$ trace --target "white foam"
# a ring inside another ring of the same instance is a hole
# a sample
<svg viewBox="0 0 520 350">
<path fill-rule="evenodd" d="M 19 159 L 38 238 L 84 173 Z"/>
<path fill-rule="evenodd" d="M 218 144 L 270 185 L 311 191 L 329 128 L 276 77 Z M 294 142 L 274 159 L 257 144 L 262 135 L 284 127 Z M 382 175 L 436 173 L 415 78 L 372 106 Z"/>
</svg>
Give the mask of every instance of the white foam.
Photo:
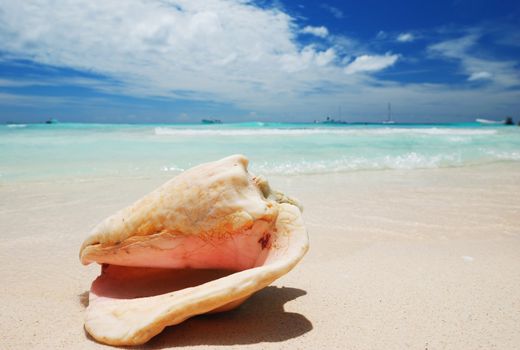
<svg viewBox="0 0 520 350">
<path fill-rule="evenodd" d="M 474 258 L 470 256 L 462 256 L 461 258 L 466 262 L 473 262 L 474 260 Z"/>
<path fill-rule="evenodd" d="M 502 151 L 490 150 L 486 150 L 485 153 L 490 156 L 499 160 L 520 160 L 520 152 L 516 151 Z"/>
<path fill-rule="evenodd" d="M 462 162 L 458 154 L 435 155 L 427 156 L 419 154 L 415 152 L 410 152 L 405 154 L 397 156 L 387 156 L 375 158 L 353 157 L 346 157 L 341 159 L 329 160 L 301 161 L 290 161 L 278 163 L 265 162 L 253 164 L 254 171 L 267 174 L 281 175 L 315 174 L 367 170 L 392 170 L 428 169 L 462 165 Z"/>
<path fill-rule="evenodd" d="M 378 135 L 399 135 L 403 134 L 418 135 L 452 135 L 456 136 L 475 135 L 489 135 L 496 134 L 498 130 L 492 129 L 482 130 L 476 129 L 438 128 L 376 128 L 378 129 L 364 128 L 360 129 L 356 128 L 346 128 L 342 129 L 336 128 L 305 128 L 285 129 L 281 128 L 257 129 L 252 128 L 236 129 L 186 129 L 163 127 L 157 127 L 153 130 L 156 135 L 163 136 L 167 135 L 172 136 L 293 136 L 316 135 L 357 135 L 361 136 Z"/>
<path fill-rule="evenodd" d="M 23 128 L 27 127 L 27 124 L 7 124 L 9 125 L 5 125 L 9 128 Z"/>
<path fill-rule="evenodd" d="M 180 167 L 174 166 L 164 166 L 160 169 L 163 171 L 168 172 L 172 171 L 175 172 L 181 172 L 185 171 L 185 169 Z"/>
<path fill-rule="evenodd" d="M 466 144 L 471 142 L 471 137 L 457 136 L 451 136 L 447 139 L 451 142 L 456 143 L 466 143 Z"/>
</svg>

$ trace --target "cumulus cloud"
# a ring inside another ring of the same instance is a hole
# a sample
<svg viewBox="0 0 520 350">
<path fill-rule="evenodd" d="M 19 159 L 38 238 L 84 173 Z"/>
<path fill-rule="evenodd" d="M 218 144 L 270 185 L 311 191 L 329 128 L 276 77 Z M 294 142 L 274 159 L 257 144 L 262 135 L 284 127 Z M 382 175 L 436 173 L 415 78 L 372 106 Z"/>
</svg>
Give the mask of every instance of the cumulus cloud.
<svg viewBox="0 0 520 350">
<path fill-rule="evenodd" d="M 319 52 L 318 52 L 315 59 L 318 66 L 323 66 L 327 65 L 332 62 L 333 62 L 336 57 L 336 53 L 334 49 L 330 48 L 325 51 Z"/>
<path fill-rule="evenodd" d="M 3 4 L 0 13 L 0 40 L 3 52 L 9 52 L 12 57 L 32 60 L 41 64 L 92 72 L 109 77 L 118 83 L 113 86 L 113 92 L 142 96 L 153 96 L 225 101 L 245 104 L 258 102 L 267 96 L 277 96 L 280 91 L 300 91 L 321 81 L 335 80 L 333 70 L 341 71 L 342 67 L 336 65 L 329 67 L 336 53 L 331 48 L 317 49 L 312 46 L 301 47 L 295 38 L 300 30 L 292 17 L 275 8 L 260 8 L 249 2 L 212 0 L 198 1 L 138 0 L 121 5 L 118 0 L 107 0 L 102 2 L 82 1 L 64 1 L 57 5 L 52 2 L 29 0 L 22 2 L 13 1 Z M 328 32 L 325 27 L 307 27 L 306 32 L 324 37 Z M 302 74 L 298 79 L 291 79 L 287 76 L 295 72 Z"/>
<path fill-rule="evenodd" d="M 345 69 L 345 73 L 350 74 L 361 72 L 374 72 L 382 70 L 391 66 L 395 64 L 399 57 L 399 55 L 386 53 L 388 54 L 382 55 L 377 55 L 373 56 L 369 55 L 365 55 L 359 56 L 352 61 Z"/>
<path fill-rule="evenodd" d="M 468 81 L 485 80 L 491 79 L 492 78 L 492 74 L 488 72 L 484 71 L 479 71 L 481 72 L 476 72 L 471 74 L 468 79 Z"/>
<path fill-rule="evenodd" d="M 281 57 L 282 69 L 287 72 L 291 73 L 300 71 L 312 68 L 312 66 L 317 66 L 319 67 L 324 66 L 330 63 L 335 59 L 336 55 L 334 49 L 330 48 L 325 51 L 316 51 L 313 46 L 306 46 L 300 53 L 296 54 L 287 54 Z"/>
<path fill-rule="evenodd" d="M 312 26 L 305 26 L 301 31 L 301 33 L 308 34 L 309 34 L 320 37 L 325 38 L 329 33 L 327 28 L 323 26 L 316 27 Z"/>
<path fill-rule="evenodd" d="M 361 48 L 354 49 L 353 38 L 335 35 L 327 32 L 327 41 L 309 35 L 304 46 L 299 40 L 302 28 L 297 20 L 279 8 L 259 7 L 252 2 L 240 0 L 138 0 L 122 3 L 117 0 L 92 1 L 86 0 L 63 0 L 58 3 L 49 0 L 2 1 L 0 13 L 0 52 L 11 60 L 23 59 L 43 65 L 92 73 L 93 78 L 85 79 L 53 80 L 48 76 L 45 84 L 72 84 L 112 94 L 158 98 L 170 101 L 175 99 L 220 103 L 245 111 L 255 110 L 259 116 L 294 117 L 323 115 L 328 107 L 342 103 L 349 106 L 349 112 L 354 116 L 372 116 L 380 110 L 386 114 L 386 104 L 378 105 L 381 101 L 390 101 L 404 113 L 438 113 L 438 101 L 444 101 L 449 108 L 443 112 L 459 114 L 461 110 L 484 113 L 497 105 L 519 107 L 520 95 L 515 89 L 500 90 L 492 84 L 484 84 L 480 90 L 456 89 L 444 84 L 407 84 L 382 80 L 370 75 L 398 63 L 399 54 L 373 52 L 363 47 L 363 55 L 358 54 Z M 470 55 L 472 41 L 466 37 L 467 42 L 442 42 L 430 48 L 429 53 L 448 59 L 460 61 L 466 76 L 482 72 L 491 74 L 490 80 L 511 86 L 519 81 L 513 62 L 499 62 Z M 0 84 L 13 90 L 0 96 L 0 102 L 25 106 L 32 102 L 62 105 L 68 101 L 83 108 L 97 105 L 88 101 L 63 97 L 56 99 L 32 95 L 20 96 L 13 88 L 34 84 L 34 77 L 31 81 L 15 82 L 4 79 Z M 99 104 L 108 104 L 108 100 L 98 100 Z"/>
<path fill-rule="evenodd" d="M 411 42 L 415 40 L 415 36 L 411 33 L 402 33 L 397 36 L 397 41 L 402 42 Z"/>
<path fill-rule="evenodd" d="M 294 18 L 276 8 L 258 7 L 251 2 L 214 0 L 200 1 L 176 0 L 136 0 L 123 5 L 117 0 L 95 2 L 84 0 L 60 2 L 59 6 L 50 1 L 27 0 L 23 2 L 14 1 L 3 4 L 0 13 L 0 40 L 2 50 L 12 57 L 30 60 L 41 64 L 90 72 L 106 77 L 102 84 L 85 83 L 104 92 L 134 96 L 223 102 L 247 109 L 266 109 L 265 101 L 271 101 L 269 107 L 282 108 L 280 104 L 298 103 L 297 98 L 334 86 L 337 91 L 346 91 L 348 86 L 356 86 L 359 82 L 353 77 L 347 79 L 343 73 L 346 58 L 354 53 L 346 51 L 339 39 L 326 45 L 322 42 L 303 46 L 297 41 L 298 34 L 303 32 L 322 37 L 329 35 L 326 27 L 299 27 Z M 366 73 L 377 69 L 365 68 Z"/>
</svg>

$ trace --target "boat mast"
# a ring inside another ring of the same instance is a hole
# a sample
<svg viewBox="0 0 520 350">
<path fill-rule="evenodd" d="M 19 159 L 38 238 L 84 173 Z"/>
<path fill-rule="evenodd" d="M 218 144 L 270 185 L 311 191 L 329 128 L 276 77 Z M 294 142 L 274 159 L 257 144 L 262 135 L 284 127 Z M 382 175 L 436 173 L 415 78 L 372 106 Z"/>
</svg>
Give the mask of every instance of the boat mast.
<svg viewBox="0 0 520 350">
<path fill-rule="evenodd" d="M 388 106 L 388 110 L 387 121 L 390 122 L 391 120 L 391 104 L 389 101 Z"/>
</svg>

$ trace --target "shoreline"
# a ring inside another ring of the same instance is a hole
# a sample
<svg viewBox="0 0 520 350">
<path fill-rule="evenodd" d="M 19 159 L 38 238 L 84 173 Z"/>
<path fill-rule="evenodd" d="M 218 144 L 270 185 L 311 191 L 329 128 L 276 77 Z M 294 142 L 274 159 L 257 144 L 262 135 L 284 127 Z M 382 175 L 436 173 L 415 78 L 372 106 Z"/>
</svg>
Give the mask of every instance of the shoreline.
<svg viewBox="0 0 520 350">
<path fill-rule="evenodd" d="M 451 348 L 455 349 L 494 348 L 516 348 L 520 342 L 520 315 L 518 308 L 520 301 L 520 167 L 518 163 L 458 168 L 374 171 L 322 175 L 266 176 L 273 187 L 299 199 L 304 204 L 304 216 L 311 240 L 310 252 L 296 269 L 254 296 L 240 308 L 229 313 L 193 318 L 178 326 L 170 327 L 142 348 L 196 346 L 200 348 L 220 346 L 276 349 L 283 348 Z M 78 259 L 79 245 L 90 229 L 101 220 L 152 190 L 170 178 L 170 173 L 155 177 L 102 179 L 82 182 L 71 181 L 2 183 L 0 209 L 0 277 L 7 288 L 0 290 L 2 317 L 0 331 L 7 349 L 38 348 L 71 348 L 90 349 L 107 348 L 87 338 L 83 330 L 84 294 L 100 271 L 98 266 L 82 266 Z"/>
<path fill-rule="evenodd" d="M 410 168 L 385 168 L 363 169 L 351 169 L 339 171 L 332 171 L 320 173 L 280 174 L 264 174 L 261 172 L 252 172 L 255 174 L 264 175 L 270 179 L 296 178 L 331 177 L 346 176 L 358 174 L 371 174 L 404 173 L 458 170 L 463 170 L 494 171 L 498 168 L 507 168 L 511 167 L 520 169 L 520 162 L 516 160 L 504 159 L 506 160 L 495 160 L 484 163 L 479 163 L 459 165 L 453 165 L 437 167 Z M 178 170 L 162 170 L 161 172 L 149 173 L 141 175 L 132 175 L 128 174 L 116 175 L 96 175 L 90 176 L 74 175 L 70 174 L 59 177 L 49 175 L 48 178 L 33 179 L 29 178 L 11 179 L 0 178 L 0 187 L 7 187 L 15 185 L 42 185 L 97 182 L 112 182 L 117 183 L 121 181 L 164 181 L 158 183 L 157 187 L 183 171 Z"/>
</svg>

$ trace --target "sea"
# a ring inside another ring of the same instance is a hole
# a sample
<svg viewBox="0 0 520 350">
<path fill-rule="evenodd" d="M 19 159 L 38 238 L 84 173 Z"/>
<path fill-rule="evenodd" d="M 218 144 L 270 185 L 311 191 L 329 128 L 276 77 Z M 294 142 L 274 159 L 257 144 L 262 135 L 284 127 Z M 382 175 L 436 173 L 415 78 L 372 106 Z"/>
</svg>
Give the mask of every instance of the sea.
<svg viewBox="0 0 520 350">
<path fill-rule="evenodd" d="M 456 124 L 355 124 L 317 124 L 249 122 L 224 124 L 92 124 L 70 123 L 44 124 L 12 124 L 0 126 L 0 181 L 41 181 L 61 179 L 87 179 L 109 177 L 145 177 L 178 173 L 200 163 L 215 160 L 233 154 L 241 153 L 250 158 L 250 171 L 257 174 L 290 176 L 367 171 L 387 171 L 463 167 L 506 162 L 520 162 L 520 127 L 472 123 Z"/>
</svg>

